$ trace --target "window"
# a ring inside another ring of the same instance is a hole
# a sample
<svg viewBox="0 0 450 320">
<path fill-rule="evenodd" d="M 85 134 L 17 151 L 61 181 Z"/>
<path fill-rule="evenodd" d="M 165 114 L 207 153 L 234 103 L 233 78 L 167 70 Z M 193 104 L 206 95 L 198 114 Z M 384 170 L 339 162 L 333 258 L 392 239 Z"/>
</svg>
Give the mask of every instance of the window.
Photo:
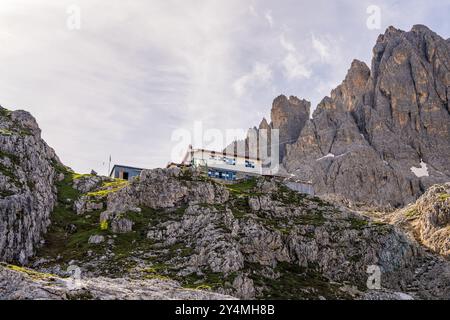
<svg viewBox="0 0 450 320">
<path fill-rule="evenodd" d="M 223 161 L 228 165 L 236 165 L 236 159 L 232 158 L 234 159 L 225 157 L 224 156 Z"/>
<path fill-rule="evenodd" d="M 250 168 L 255 168 L 255 165 L 253 161 L 246 160 L 245 163 L 245 167 Z"/>
</svg>

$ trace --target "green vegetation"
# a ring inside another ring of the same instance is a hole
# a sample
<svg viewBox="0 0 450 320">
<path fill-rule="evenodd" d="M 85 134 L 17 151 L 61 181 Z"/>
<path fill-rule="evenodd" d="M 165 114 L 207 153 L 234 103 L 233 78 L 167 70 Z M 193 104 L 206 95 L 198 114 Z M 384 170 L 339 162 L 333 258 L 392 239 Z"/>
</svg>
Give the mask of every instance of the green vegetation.
<svg viewBox="0 0 450 320">
<path fill-rule="evenodd" d="M 7 129 L 0 129 L 0 135 L 6 136 L 10 136 L 14 133 L 13 132 Z"/>
<path fill-rule="evenodd" d="M 106 197 L 108 194 L 116 192 L 120 190 L 128 185 L 128 181 L 121 179 L 114 179 L 113 181 L 107 182 L 103 182 L 102 186 L 101 186 L 100 190 L 92 192 L 87 193 L 87 196 L 91 197 L 95 197 L 99 198 Z"/>
<path fill-rule="evenodd" d="M 251 192 L 256 188 L 257 184 L 257 179 L 255 178 L 250 178 L 237 183 L 231 184 L 226 186 L 232 194 L 237 195 L 250 195 L 255 194 Z"/>
<path fill-rule="evenodd" d="M 0 265 L 7 269 L 25 274 L 34 280 L 52 280 L 58 277 L 55 277 L 57 276 L 51 274 L 38 272 L 37 271 L 22 267 L 14 265 L 3 263 L 0 262 Z"/>
<path fill-rule="evenodd" d="M 0 149 L 0 157 L 3 158 L 9 158 L 13 164 L 19 164 L 20 160 L 20 158 L 16 155 L 8 152 L 2 151 Z"/>
<path fill-rule="evenodd" d="M 18 166 L 20 164 L 20 160 L 19 156 L 13 154 L 5 151 L 0 151 L 0 158 L 5 159 L 9 159 L 12 165 L 10 166 L 0 163 L 0 173 L 6 177 L 8 177 L 11 183 L 15 185 L 16 187 L 20 188 L 24 187 L 25 183 L 21 182 L 17 177 L 16 173 L 15 172 L 15 166 Z M 1 196 L 8 196 L 13 194 L 11 191 L 7 190 L 0 192 Z M 27 183 L 30 188 L 31 191 L 33 186 L 32 182 L 31 181 L 27 181 Z"/>
<path fill-rule="evenodd" d="M 247 263 L 246 267 L 253 271 L 250 276 L 256 286 L 263 288 L 262 293 L 256 298 L 264 300 L 269 299 L 275 300 L 282 299 L 292 300 L 318 298 L 321 296 L 327 299 L 345 298 L 344 294 L 340 292 L 338 286 L 331 284 L 328 279 L 322 276 L 317 267 L 311 266 L 304 268 L 292 263 L 283 262 L 279 262 L 274 271 L 280 275 L 276 279 L 268 278 L 261 272 L 264 267 L 258 264 L 253 264 Z"/>
<path fill-rule="evenodd" d="M 104 231 L 108 230 L 108 221 L 106 220 L 102 220 L 100 223 L 100 230 Z"/>
<path fill-rule="evenodd" d="M 14 192 L 13 192 L 9 190 L 0 190 L 0 197 L 3 198 L 14 195 Z"/>
<path fill-rule="evenodd" d="M 83 290 L 84 291 L 73 293 L 71 293 L 67 294 L 68 301 L 69 300 L 77 300 L 81 301 L 86 300 L 93 300 L 94 298 L 94 296 L 89 291 Z"/>
<path fill-rule="evenodd" d="M 417 209 L 414 206 L 413 208 L 409 208 L 405 213 L 405 216 L 410 219 L 414 219 L 414 218 L 418 217 L 419 214 Z"/>
<path fill-rule="evenodd" d="M 450 198 L 450 194 L 444 193 L 440 194 L 439 195 L 439 200 L 443 202 L 448 201 L 446 200 Z"/>
<path fill-rule="evenodd" d="M 10 117 L 12 112 L 12 111 L 9 110 L 0 106 L 0 116 L 5 117 Z"/>
<path fill-rule="evenodd" d="M 354 217 L 350 217 L 346 220 L 350 223 L 350 226 L 352 229 L 361 230 L 366 228 L 369 227 L 369 221 L 359 218 Z"/>
<path fill-rule="evenodd" d="M 186 288 L 200 290 L 212 290 L 220 288 L 231 288 L 232 284 L 236 277 L 236 273 L 232 273 L 228 275 L 224 275 L 223 273 L 216 273 L 209 270 L 202 270 L 204 271 L 202 275 L 200 275 L 193 273 L 183 277 L 178 276 L 174 276 L 174 279 L 182 283 L 183 287 Z"/>
<path fill-rule="evenodd" d="M 304 204 L 305 203 L 305 199 L 307 196 L 303 194 L 301 194 L 290 189 L 283 184 L 279 184 L 278 187 L 278 192 L 272 194 L 272 200 L 281 202 L 282 203 L 288 205 L 300 206 Z"/>
</svg>

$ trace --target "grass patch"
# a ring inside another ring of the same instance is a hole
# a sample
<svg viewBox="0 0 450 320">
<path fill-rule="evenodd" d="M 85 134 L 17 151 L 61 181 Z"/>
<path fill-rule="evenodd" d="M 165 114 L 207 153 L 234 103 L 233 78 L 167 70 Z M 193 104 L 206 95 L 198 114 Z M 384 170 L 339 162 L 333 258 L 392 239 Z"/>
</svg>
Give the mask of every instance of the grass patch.
<svg viewBox="0 0 450 320">
<path fill-rule="evenodd" d="M 440 194 L 439 195 L 439 200 L 443 202 L 447 201 L 450 197 L 450 194 L 444 193 Z"/>
<path fill-rule="evenodd" d="M 87 193 L 86 195 L 90 197 L 102 198 L 107 196 L 108 194 L 116 192 L 127 186 L 129 183 L 128 181 L 121 179 L 114 179 L 114 181 L 106 182 L 103 183 L 99 190 Z"/>
<path fill-rule="evenodd" d="M 286 186 L 282 184 L 278 184 L 278 192 L 271 195 L 271 199 L 275 201 L 278 201 L 286 205 L 289 205 L 300 206 L 305 204 L 305 199 L 307 196 L 299 193 L 290 189 Z"/>
<path fill-rule="evenodd" d="M 419 214 L 417 209 L 415 208 L 412 208 L 408 209 L 405 213 L 405 217 L 410 218 L 408 219 L 412 219 L 418 217 Z"/>
<path fill-rule="evenodd" d="M 250 276 L 254 282 L 256 286 L 262 289 L 261 294 L 256 298 L 264 300 L 270 299 L 275 300 L 288 300 L 311 299 L 317 299 L 321 296 L 330 299 L 342 298 L 343 293 L 339 291 L 337 286 L 330 284 L 329 280 L 322 276 L 319 271 L 313 268 L 303 268 L 294 263 L 279 262 L 274 270 L 281 275 L 277 279 L 268 278 L 261 274 L 261 270 L 263 267 L 257 264 L 247 264 L 247 267 L 253 271 Z"/>
<path fill-rule="evenodd" d="M 233 282 L 236 277 L 236 273 L 232 273 L 226 276 L 222 273 L 216 273 L 209 270 L 204 270 L 204 274 L 200 275 L 193 273 L 183 277 L 178 276 L 174 278 L 181 283 L 184 288 L 199 290 L 214 290 L 214 289 L 231 287 Z"/>
<path fill-rule="evenodd" d="M 51 274 L 38 272 L 37 271 L 22 267 L 19 266 L 2 263 L 0 263 L 0 265 L 7 269 L 25 274 L 34 280 L 48 280 L 57 278 L 56 276 Z"/>
<path fill-rule="evenodd" d="M 0 116 L 4 117 L 8 117 L 8 119 L 11 115 L 12 111 L 7 109 L 0 106 Z"/>
<path fill-rule="evenodd" d="M 0 129 L 0 135 L 6 136 L 10 136 L 13 135 L 13 132 L 7 129 Z"/>
<path fill-rule="evenodd" d="M 351 217 L 346 220 L 350 223 L 350 226 L 352 229 L 361 230 L 366 228 L 369 227 L 369 221 L 366 221 L 366 220 L 353 217 Z"/>
<path fill-rule="evenodd" d="M 257 184 L 257 179 L 255 178 L 249 178 L 237 183 L 226 185 L 227 189 L 232 193 L 236 195 L 245 195 L 252 194 L 252 191 L 256 188 Z"/>
</svg>

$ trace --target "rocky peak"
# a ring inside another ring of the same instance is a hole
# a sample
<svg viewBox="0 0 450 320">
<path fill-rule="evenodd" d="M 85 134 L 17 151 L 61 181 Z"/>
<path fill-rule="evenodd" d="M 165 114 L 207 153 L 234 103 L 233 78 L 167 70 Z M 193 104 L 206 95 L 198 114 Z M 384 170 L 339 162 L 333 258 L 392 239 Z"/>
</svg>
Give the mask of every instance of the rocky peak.
<svg viewBox="0 0 450 320">
<path fill-rule="evenodd" d="M 296 97 L 292 96 L 288 98 L 282 94 L 274 100 L 271 112 L 272 124 L 272 129 L 279 129 L 280 155 L 280 160 L 284 158 L 286 151 L 286 145 L 294 143 L 298 139 L 299 135 L 310 115 L 310 102 L 305 100 L 301 100 Z"/>
<path fill-rule="evenodd" d="M 379 38 L 374 48 L 371 71 L 363 62 L 355 60 L 342 84 L 332 91 L 331 97 L 325 97 L 317 108 L 312 119 L 305 125 L 297 143 L 289 147 L 284 163 L 289 171 L 303 178 L 314 180 L 318 193 L 336 193 L 358 202 L 401 206 L 414 200 L 433 184 L 449 181 L 450 177 L 450 114 L 449 110 L 450 62 L 450 48 L 445 40 L 424 26 L 415 26 L 409 33 L 390 27 Z M 418 176 L 412 172 L 411 168 L 419 168 L 427 165 L 428 173 Z"/>
<path fill-rule="evenodd" d="M 260 144 L 267 142 L 267 154 L 271 156 L 271 139 L 270 135 L 272 129 L 279 129 L 279 138 L 280 164 L 286 153 L 286 147 L 291 144 L 297 141 L 301 131 L 305 125 L 309 118 L 311 105 L 309 101 L 292 96 L 288 98 L 282 94 L 273 101 L 271 112 L 271 120 L 270 124 L 264 117 L 258 128 L 254 128 L 250 129 L 245 140 L 234 142 L 225 148 L 226 151 L 235 152 L 245 147 L 245 155 L 257 155 L 263 159 L 266 155 L 261 155 L 258 146 L 251 142 L 255 142 L 261 130 L 267 130 L 268 138 L 262 137 L 264 142 L 258 140 Z"/>
<path fill-rule="evenodd" d="M 260 129 L 270 130 L 271 129 L 271 125 L 267 122 L 266 118 L 263 118 L 263 119 L 260 124 L 259 126 L 259 130 Z"/>
</svg>

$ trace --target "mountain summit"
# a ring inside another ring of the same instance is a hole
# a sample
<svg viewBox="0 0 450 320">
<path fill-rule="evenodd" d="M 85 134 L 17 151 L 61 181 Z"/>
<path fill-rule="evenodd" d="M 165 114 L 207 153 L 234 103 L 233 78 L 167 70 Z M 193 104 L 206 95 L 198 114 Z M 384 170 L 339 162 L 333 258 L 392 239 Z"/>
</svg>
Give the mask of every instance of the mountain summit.
<svg viewBox="0 0 450 320">
<path fill-rule="evenodd" d="M 431 185 L 450 181 L 450 47 L 449 42 L 423 25 L 415 25 L 409 33 L 390 26 L 384 34 L 380 35 L 374 48 L 371 69 L 362 61 L 354 60 L 344 81 L 319 103 L 311 118 L 305 122 L 289 116 L 282 125 L 277 126 L 280 130 L 280 143 L 284 137 L 293 137 L 294 130 L 289 128 L 301 128 L 298 140 L 281 147 L 280 152 L 286 170 L 301 179 L 313 181 L 316 192 L 320 195 L 330 195 L 356 203 L 379 207 L 400 207 L 415 200 Z"/>
</svg>

